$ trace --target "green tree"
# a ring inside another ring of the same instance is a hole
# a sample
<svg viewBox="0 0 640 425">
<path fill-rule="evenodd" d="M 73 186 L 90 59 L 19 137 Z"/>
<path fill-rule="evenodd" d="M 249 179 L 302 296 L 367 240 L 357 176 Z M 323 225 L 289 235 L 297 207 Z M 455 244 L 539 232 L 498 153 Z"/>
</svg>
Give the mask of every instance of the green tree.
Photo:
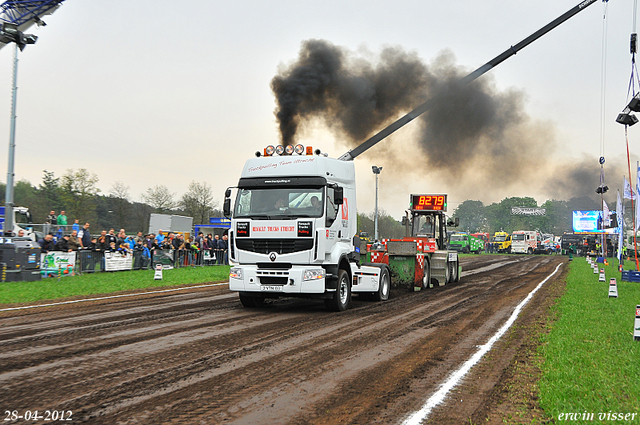
<svg viewBox="0 0 640 425">
<path fill-rule="evenodd" d="M 152 188 L 148 188 L 146 192 L 142 195 L 143 199 L 154 211 L 154 212 L 163 214 L 170 213 L 175 207 L 174 195 L 165 185 L 157 185 Z"/>
<path fill-rule="evenodd" d="M 401 238 L 405 236 L 405 231 L 402 224 L 389 215 L 384 209 L 378 208 L 378 227 L 379 239 Z M 367 215 L 368 218 L 371 222 L 371 230 L 368 234 L 372 240 L 375 238 L 375 210 Z M 369 230 L 359 229 L 365 231 Z"/>
<path fill-rule="evenodd" d="M 546 208 L 546 214 L 544 217 L 544 225 L 539 228 L 544 232 L 547 232 L 556 235 L 561 235 L 565 232 L 572 232 L 572 213 L 569 209 L 566 201 L 558 200 L 547 200 L 541 207 Z"/>
<path fill-rule="evenodd" d="M 38 191 L 46 209 L 45 213 L 47 213 L 51 210 L 59 211 L 66 208 L 67 212 L 69 208 L 63 205 L 62 192 L 60 185 L 60 178 L 56 178 L 53 172 L 48 171 L 43 169 L 44 174 L 42 182 L 38 187 Z"/>
<path fill-rule="evenodd" d="M 111 188 L 109 193 L 112 209 L 111 209 L 115 223 L 115 226 L 121 228 L 125 227 L 127 220 L 130 215 L 131 207 L 130 201 L 129 186 L 127 186 L 121 181 L 116 181 Z"/>
<path fill-rule="evenodd" d="M 202 183 L 193 181 L 189 184 L 187 192 L 182 197 L 180 204 L 181 207 L 187 216 L 193 217 L 194 223 L 201 224 L 205 224 L 209 222 L 209 217 L 211 217 L 217 205 L 214 199 L 212 189 L 206 182 Z"/>
<path fill-rule="evenodd" d="M 466 200 L 457 207 L 454 212 L 452 218 L 459 218 L 459 224 L 458 228 L 462 231 L 467 231 L 471 233 L 482 232 L 488 231 L 488 224 L 484 204 L 480 201 Z"/>
<path fill-rule="evenodd" d="M 68 215 L 78 218 L 82 221 L 95 222 L 97 218 L 95 213 L 96 207 L 95 198 L 100 191 L 96 185 L 99 180 L 96 174 L 93 174 L 83 168 L 81 168 L 76 171 L 69 169 L 61 178 L 60 186 L 62 194 L 61 198 Z"/>
<path fill-rule="evenodd" d="M 488 221 L 491 223 L 491 233 L 502 230 L 510 233 L 516 230 L 534 229 L 538 227 L 539 221 L 531 216 L 513 215 L 511 211 L 513 207 L 538 207 L 537 202 L 534 198 L 528 197 L 512 197 L 503 199 L 500 203 L 493 203 L 486 208 Z"/>
</svg>

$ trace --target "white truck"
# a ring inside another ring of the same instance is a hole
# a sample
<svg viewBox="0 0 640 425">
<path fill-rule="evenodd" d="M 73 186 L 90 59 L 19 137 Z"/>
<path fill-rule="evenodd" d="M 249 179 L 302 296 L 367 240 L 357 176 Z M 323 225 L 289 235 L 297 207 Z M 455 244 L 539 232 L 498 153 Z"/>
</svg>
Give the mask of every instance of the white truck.
<svg viewBox="0 0 640 425">
<path fill-rule="evenodd" d="M 274 156 L 272 146 L 265 150 L 265 154 L 247 161 L 240 176 L 232 217 L 231 212 L 231 189 L 226 190 L 224 205 L 225 216 L 231 216 L 231 228 L 229 232 L 230 290 L 239 292 L 240 302 L 246 307 L 258 307 L 268 298 L 287 296 L 307 297 L 324 299 L 327 308 L 334 311 L 346 311 L 352 293 L 360 293 L 376 300 L 387 300 L 390 292 L 390 276 L 388 266 L 382 263 L 362 264 L 360 254 L 361 241 L 357 234 L 356 189 L 354 163 L 329 157 L 297 144 L 295 154 Z"/>
<path fill-rule="evenodd" d="M 38 232 L 34 230 L 34 226 L 32 222 L 32 216 L 28 208 L 18 206 L 13 208 L 13 228 L 12 230 L 13 236 L 17 236 L 22 229 L 23 236 L 35 241 L 44 236 L 44 232 Z M 4 231 L 4 217 L 6 213 L 4 206 L 0 206 L 0 216 L 2 220 L 0 228 Z"/>
<path fill-rule="evenodd" d="M 538 232 L 534 231 L 513 231 L 512 236 L 511 252 L 514 253 L 533 254 L 537 247 L 538 241 L 540 240 Z"/>
</svg>

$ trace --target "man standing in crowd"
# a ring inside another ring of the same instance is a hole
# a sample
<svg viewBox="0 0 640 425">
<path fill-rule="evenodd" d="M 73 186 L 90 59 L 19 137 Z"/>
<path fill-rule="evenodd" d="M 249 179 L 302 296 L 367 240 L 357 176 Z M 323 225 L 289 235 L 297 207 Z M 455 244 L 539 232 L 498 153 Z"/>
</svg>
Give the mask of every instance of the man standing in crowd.
<svg viewBox="0 0 640 425">
<path fill-rule="evenodd" d="M 41 238 L 38 242 L 41 248 L 41 252 L 45 253 L 49 251 L 51 251 L 55 249 L 55 244 L 53 239 L 53 235 L 50 233 Z"/>
<path fill-rule="evenodd" d="M 57 221 L 57 217 L 54 210 L 51 210 L 49 214 L 46 218 L 45 221 L 45 232 L 49 234 L 52 230 L 51 225 L 56 225 Z"/>
<path fill-rule="evenodd" d="M 183 246 L 184 242 L 183 238 L 182 240 L 181 237 L 182 235 L 178 234 L 172 241 L 172 243 L 174 250 L 178 250 L 179 249 Z"/>
<path fill-rule="evenodd" d="M 74 224 L 72 226 L 72 230 L 74 230 L 79 233 L 80 230 L 79 219 L 75 219 L 74 222 Z"/>
<path fill-rule="evenodd" d="M 63 210 L 59 213 L 61 214 L 57 216 L 57 225 L 62 226 L 66 226 L 67 224 L 67 217 L 64 210 Z"/>
<path fill-rule="evenodd" d="M 70 238 L 68 234 L 66 234 L 58 240 L 55 245 L 55 250 L 58 251 L 66 252 L 70 252 L 72 251 L 68 245 L 69 239 Z"/>
<path fill-rule="evenodd" d="M 219 235 L 215 235 L 211 245 L 212 251 L 212 252 L 215 256 L 215 263 L 220 265 L 219 261 L 220 257 L 220 250 L 219 252 L 220 244 Z"/>
<path fill-rule="evenodd" d="M 165 237 L 163 234 L 162 229 L 159 229 L 158 234 L 156 237 L 156 241 L 158 245 L 162 245 L 163 240 L 164 242 Z"/>
<path fill-rule="evenodd" d="M 144 237 L 141 231 L 139 231 L 134 239 L 137 244 L 139 241 L 142 247 L 142 242 L 144 242 Z"/>
<path fill-rule="evenodd" d="M 45 224 L 49 224 L 49 225 L 53 224 L 57 224 L 57 217 L 54 210 L 51 210 L 49 214 L 47 216 L 45 222 Z"/>
<path fill-rule="evenodd" d="M 79 240 L 77 236 L 78 232 L 76 230 L 72 230 L 68 243 L 69 248 L 74 251 L 77 251 L 81 245 Z"/>
<path fill-rule="evenodd" d="M 90 224 L 87 222 L 80 231 L 78 235 L 78 238 L 81 244 L 82 249 L 83 248 L 87 248 L 90 246 L 91 242 L 91 235 L 89 230 Z"/>
<path fill-rule="evenodd" d="M 106 230 L 102 230 L 100 236 L 96 241 L 95 248 L 95 250 L 100 251 L 106 251 L 109 247 L 108 239 L 107 238 L 107 234 Z"/>
<path fill-rule="evenodd" d="M 223 235 L 222 239 L 218 241 L 218 247 L 219 257 L 217 263 L 217 264 L 221 265 L 222 264 L 226 264 L 226 252 L 228 247 L 227 244 L 227 238 L 226 234 L 224 235 Z"/>
<path fill-rule="evenodd" d="M 126 234 L 125 229 L 120 229 L 119 234 L 118 232 L 116 244 L 118 247 L 124 243 L 127 237 Z"/>
<path fill-rule="evenodd" d="M 107 236 L 107 246 L 110 247 L 112 243 L 115 244 L 117 243 L 117 238 L 115 234 L 115 230 L 112 228 L 111 228 L 108 233 Z"/>
</svg>

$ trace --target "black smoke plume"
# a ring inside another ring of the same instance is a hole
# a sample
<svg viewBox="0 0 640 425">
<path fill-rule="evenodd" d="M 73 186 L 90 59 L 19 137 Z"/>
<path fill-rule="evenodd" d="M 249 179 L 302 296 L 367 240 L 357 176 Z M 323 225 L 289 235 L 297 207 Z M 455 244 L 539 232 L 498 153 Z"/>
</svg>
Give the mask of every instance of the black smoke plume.
<svg viewBox="0 0 640 425">
<path fill-rule="evenodd" d="M 464 86 L 458 82 L 470 72 L 455 64 L 451 52 L 443 52 L 430 64 L 426 64 L 414 53 L 407 52 L 400 48 L 384 48 L 375 62 L 323 40 L 307 40 L 303 44 L 297 61 L 282 70 L 270 83 L 277 100 L 276 114 L 283 144 L 294 144 L 306 125 L 319 118 L 341 140 L 353 148 L 400 117 L 431 98 L 435 100 L 432 108 L 404 128 L 413 128 L 409 133 L 400 130 L 390 138 L 410 136 L 413 143 L 417 143 L 418 154 L 390 152 L 384 140 L 368 151 L 385 152 L 385 160 L 391 162 L 398 178 L 412 170 L 418 169 L 441 176 L 470 197 L 480 191 L 536 191 L 558 199 L 586 196 L 595 197 L 595 189 L 599 183 L 599 166 L 596 159 L 582 158 L 567 164 L 557 164 L 554 153 L 557 147 L 554 123 L 533 121 L 524 109 L 525 93 L 519 89 L 499 90 L 490 74 Z M 615 170 L 614 175 L 622 175 L 624 168 L 617 164 L 607 165 Z"/>
</svg>

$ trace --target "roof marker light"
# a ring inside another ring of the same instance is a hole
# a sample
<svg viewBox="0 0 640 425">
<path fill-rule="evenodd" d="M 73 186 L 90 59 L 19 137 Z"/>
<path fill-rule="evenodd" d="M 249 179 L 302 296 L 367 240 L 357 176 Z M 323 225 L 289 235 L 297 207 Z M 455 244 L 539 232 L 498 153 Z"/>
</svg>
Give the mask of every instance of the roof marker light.
<svg viewBox="0 0 640 425">
<path fill-rule="evenodd" d="M 284 146 L 280 145 L 277 145 L 275 149 L 275 153 L 278 155 L 282 155 L 284 151 Z"/>
<path fill-rule="evenodd" d="M 291 155 L 293 153 L 294 149 L 295 148 L 291 145 L 287 145 L 285 148 L 285 152 L 287 155 Z"/>
<path fill-rule="evenodd" d="M 271 156 L 273 155 L 275 151 L 275 147 L 272 145 L 268 145 L 265 149 L 265 156 Z"/>
<path fill-rule="evenodd" d="M 299 155 L 302 155 L 304 152 L 304 146 L 301 144 L 297 144 L 294 149 L 294 152 Z"/>
</svg>

